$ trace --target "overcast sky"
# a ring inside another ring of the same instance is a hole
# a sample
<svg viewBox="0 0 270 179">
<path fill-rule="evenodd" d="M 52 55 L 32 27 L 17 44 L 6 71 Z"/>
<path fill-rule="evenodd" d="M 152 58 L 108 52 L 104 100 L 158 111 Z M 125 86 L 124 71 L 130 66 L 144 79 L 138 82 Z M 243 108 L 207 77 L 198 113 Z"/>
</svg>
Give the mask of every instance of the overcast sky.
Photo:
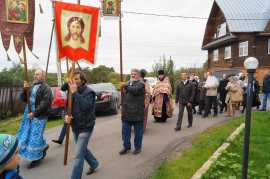
<svg viewBox="0 0 270 179">
<path fill-rule="evenodd" d="M 187 19 L 137 15 L 124 13 L 122 26 L 123 32 L 123 67 L 124 73 L 129 73 L 131 68 L 144 68 L 150 71 L 154 62 L 158 62 L 164 53 L 168 59 L 170 55 L 175 62 L 176 68 L 185 67 L 199 67 L 207 58 L 207 53 L 201 50 L 201 45 L 207 20 Z M 123 11 L 132 11 L 150 13 L 190 16 L 208 17 L 212 6 L 213 0 L 172 0 L 168 1 L 160 0 L 124 0 L 122 4 Z M 36 3 L 41 3 L 44 13 L 40 15 L 38 4 L 36 4 L 36 12 L 34 36 L 34 53 L 41 58 L 38 61 L 28 50 L 27 54 L 28 62 L 30 68 L 41 68 L 45 69 L 48 51 L 53 16 L 52 15 L 52 7 L 49 0 L 37 0 Z M 113 68 L 119 72 L 119 24 L 117 19 L 106 19 L 102 18 L 101 25 L 102 36 L 99 40 L 98 44 L 97 57 L 94 65 L 90 65 L 80 61 L 81 66 L 88 66 L 91 68 L 100 65 L 105 65 Z M 12 62 L 8 62 L 4 50 L 2 43 L 0 44 L 0 69 L 12 66 Z M 55 37 L 50 58 L 49 72 L 56 72 L 56 56 Z M 81 4 L 99 7 L 100 5 L 99 0 L 81 0 Z M 14 49 L 13 42 L 8 52 L 15 63 L 19 63 L 19 60 Z M 75 0 L 63 0 L 66 2 L 78 2 Z M 62 62 L 63 71 L 65 71 L 65 63 Z"/>
</svg>

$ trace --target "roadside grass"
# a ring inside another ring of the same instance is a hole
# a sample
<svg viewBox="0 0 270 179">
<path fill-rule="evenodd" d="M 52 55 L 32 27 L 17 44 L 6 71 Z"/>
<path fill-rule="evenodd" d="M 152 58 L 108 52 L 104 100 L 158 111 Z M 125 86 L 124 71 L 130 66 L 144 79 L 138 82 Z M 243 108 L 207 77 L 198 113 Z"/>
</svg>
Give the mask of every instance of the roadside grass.
<svg viewBox="0 0 270 179">
<path fill-rule="evenodd" d="M 227 138 L 243 121 L 243 117 L 238 117 L 228 121 L 224 124 L 211 128 L 199 135 L 192 140 L 192 147 L 183 151 L 177 155 L 173 160 L 168 160 L 163 162 L 160 167 L 158 167 L 151 178 L 152 179 L 188 179 L 192 177 L 192 176 L 214 152 Z"/>
<path fill-rule="evenodd" d="M 17 115 L 19 116 L 7 118 L 3 120 L 0 120 L 0 133 L 10 134 L 14 135 L 16 134 L 20 124 L 21 118 L 22 120 L 22 115 Z M 49 129 L 60 125 L 63 124 L 63 119 L 57 118 L 59 119 L 49 119 L 46 125 L 46 129 Z"/>
<path fill-rule="evenodd" d="M 250 146 L 249 165 L 249 174 L 248 178 L 256 178 L 265 179 L 270 178 L 270 134 L 269 130 L 270 126 L 270 113 L 264 112 L 257 112 L 253 114 L 251 126 Z M 213 165 L 208 172 L 201 178 L 205 179 L 226 178 L 230 177 L 233 178 L 241 178 L 243 145 L 243 131 L 240 136 L 237 137 L 235 141 L 233 141 L 230 147 L 221 156 Z"/>
</svg>

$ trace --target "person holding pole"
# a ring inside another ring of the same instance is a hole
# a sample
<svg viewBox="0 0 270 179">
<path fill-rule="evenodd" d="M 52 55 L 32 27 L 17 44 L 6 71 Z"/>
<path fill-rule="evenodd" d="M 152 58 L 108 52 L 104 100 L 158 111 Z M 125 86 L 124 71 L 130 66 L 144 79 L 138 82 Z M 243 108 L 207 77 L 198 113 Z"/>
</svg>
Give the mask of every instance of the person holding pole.
<svg viewBox="0 0 270 179">
<path fill-rule="evenodd" d="M 143 136 L 144 119 L 145 101 L 145 85 L 140 76 L 140 71 L 137 69 L 132 69 L 131 72 L 131 80 L 126 83 L 121 82 L 121 88 L 123 92 L 122 113 L 122 133 L 123 147 L 121 151 L 118 153 L 121 155 L 127 154 L 131 148 L 130 137 L 131 139 L 131 131 L 132 125 L 134 128 L 135 135 L 134 142 L 135 149 L 133 152 L 134 155 L 138 154 L 141 152 Z"/>
<path fill-rule="evenodd" d="M 48 116 L 48 112 L 50 108 L 52 101 L 52 92 L 49 86 L 44 82 L 45 77 L 45 73 L 42 69 L 37 69 L 34 74 L 34 80 L 32 85 L 28 94 L 26 92 L 30 85 L 26 81 L 24 84 L 24 91 L 21 96 L 22 100 L 27 103 L 27 97 L 29 93 L 30 99 L 30 110 L 28 104 L 26 107 L 24 113 L 17 136 L 19 143 L 19 155 L 31 161 L 28 167 L 30 169 L 35 167 L 40 164 L 41 160 L 46 156 L 46 152 L 50 146 L 46 142 L 43 136 L 44 131 Z"/>
<path fill-rule="evenodd" d="M 66 135 L 66 133 L 68 126 L 65 122 L 63 125 L 59 136 L 58 139 L 54 139 L 51 141 L 60 145 L 62 144 Z M 65 82 L 61 87 L 61 91 L 66 91 L 64 92 L 68 91 L 69 86 L 67 82 Z M 68 101 L 66 104 L 66 105 L 68 109 Z"/>
<path fill-rule="evenodd" d="M 85 76 L 82 72 L 78 70 L 74 70 L 72 76 L 71 80 L 69 83 L 69 91 L 72 95 L 72 103 L 71 116 L 65 115 L 65 121 L 67 124 L 71 124 L 72 129 L 76 146 L 75 153 L 75 158 L 73 162 L 72 172 L 71 175 L 71 179 L 80 179 L 82 175 L 84 160 L 86 160 L 90 167 L 86 174 L 89 175 L 93 173 L 97 168 L 99 166 L 99 162 L 87 147 L 88 144 L 95 125 L 95 96 L 96 98 L 95 92 L 86 85 L 87 81 Z"/>
</svg>

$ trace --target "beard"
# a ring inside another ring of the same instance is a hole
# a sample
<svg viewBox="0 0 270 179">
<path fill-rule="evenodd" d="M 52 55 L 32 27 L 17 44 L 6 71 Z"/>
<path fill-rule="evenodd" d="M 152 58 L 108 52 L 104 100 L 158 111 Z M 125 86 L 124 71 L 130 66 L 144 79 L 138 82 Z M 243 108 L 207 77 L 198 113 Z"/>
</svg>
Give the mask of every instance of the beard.
<svg viewBox="0 0 270 179">
<path fill-rule="evenodd" d="M 43 80 L 34 79 L 33 82 L 33 84 L 36 84 L 42 82 Z"/>
<path fill-rule="evenodd" d="M 76 33 L 72 33 L 71 36 L 71 37 L 74 41 L 78 41 L 80 38 L 80 34 Z"/>
</svg>

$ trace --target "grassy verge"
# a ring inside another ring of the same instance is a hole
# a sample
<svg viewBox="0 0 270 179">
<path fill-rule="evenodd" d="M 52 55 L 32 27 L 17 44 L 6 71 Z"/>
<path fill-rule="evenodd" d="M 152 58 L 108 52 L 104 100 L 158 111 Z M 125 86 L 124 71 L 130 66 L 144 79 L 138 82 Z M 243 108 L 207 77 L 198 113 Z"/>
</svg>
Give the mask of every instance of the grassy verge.
<svg viewBox="0 0 270 179">
<path fill-rule="evenodd" d="M 0 133 L 3 133 L 15 135 L 19 127 L 22 116 L 20 114 L 19 116 L 15 117 L 8 118 L 4 120 L 0 121 Z M 49 119 L 46 125 L 46 129 L 52 128 L 57 126 L 63 124 L 63 120 L 61 119 Z"/>
<path fill-rule="evenodd" d="M 253 118 L 251 126 L 250 150 L 249 163 L 249 174 L 248 178 L 256 178 L 265 179 L 270 178 L 270 134 L 269 130 L 270 126 L 270 113 L 261 112 L 257 112 L 253 114 Z M 228 178 L 236 179 L 237 178 L 241 178 L 242 163 L 243 143 L 243 133 L 240 134 L 227 150 L 214 164 L 210 169 L 203 177 L 203 179 Z"/>
<path fill-rule="evenodd" d="M 241 118 L 236 118 L 231 120 L 225 124 L 211 128 L 199 136 L 194 138 L 192 142 L 192 148 L 185 150 L 175 157 L 175 159 L 163 162 L 163 163 L 155 172 L 151 178 L 154 179 L 189 179 L 202 165 L 213 153 L 226 139 L 244 120 Z"/>
</svg>

